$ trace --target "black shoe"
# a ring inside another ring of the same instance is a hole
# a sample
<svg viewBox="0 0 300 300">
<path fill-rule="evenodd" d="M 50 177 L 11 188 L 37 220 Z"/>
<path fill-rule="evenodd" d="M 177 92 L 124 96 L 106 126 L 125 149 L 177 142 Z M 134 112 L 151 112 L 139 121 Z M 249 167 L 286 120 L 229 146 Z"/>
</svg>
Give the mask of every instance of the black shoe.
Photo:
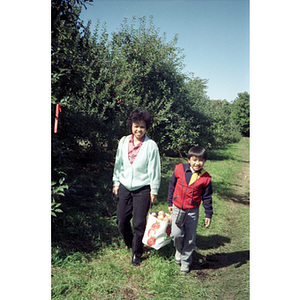
<svg viewBox="0 0 300 300">
<path fill-rule="evenodd" d="M 141 261 L 141 258 L 136 256 L 137 255 L 133 255 L 132 260 L 132 265 L 136 266 L 140 265 Z"/>
</svg>

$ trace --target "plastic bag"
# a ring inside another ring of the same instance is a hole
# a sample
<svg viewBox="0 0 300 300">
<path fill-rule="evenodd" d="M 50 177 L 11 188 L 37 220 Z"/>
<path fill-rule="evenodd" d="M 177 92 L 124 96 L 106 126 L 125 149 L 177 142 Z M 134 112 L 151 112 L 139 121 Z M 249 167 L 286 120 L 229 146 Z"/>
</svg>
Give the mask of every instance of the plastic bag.
<svg viewBox="0 0 300 300">
<path fill-rule="evenodd" d="M 172 223 L 171 222 L 167 222 L 160 220 L 153 216 L 152 217 L 151 212 L 148 217 L 148 219 L 145 232 L 143 237 L 142 242 L 146 245 L 157 250 L 170 243 L 171 241 L 171 236 L 170 238 L 171 231 L 171 227 Z M 167 213 L 166 216 L 170 216 Z"/>
</svg>

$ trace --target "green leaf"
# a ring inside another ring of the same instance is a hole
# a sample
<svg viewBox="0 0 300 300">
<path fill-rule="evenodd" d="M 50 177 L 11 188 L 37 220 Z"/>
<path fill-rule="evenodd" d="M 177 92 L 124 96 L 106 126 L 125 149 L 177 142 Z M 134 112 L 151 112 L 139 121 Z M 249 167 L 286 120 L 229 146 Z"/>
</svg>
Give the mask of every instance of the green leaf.
<svg viewBox="0 0 300 300">
<path fill-rule="evenodd" d="M 68 189 L 68 185 L 62 185 L 64 186 L 60 186 L 55 189 L 56 193 L 58 191 L 62 191 L 62 192 L 66 189 Z"/>
<path fill-rule="evenodd" d="M 59 180 L 59 184 L 62 185 L 62 184 L 65 180 L 64 176 L 63 178 L 60 178 Z"/>
</svg>

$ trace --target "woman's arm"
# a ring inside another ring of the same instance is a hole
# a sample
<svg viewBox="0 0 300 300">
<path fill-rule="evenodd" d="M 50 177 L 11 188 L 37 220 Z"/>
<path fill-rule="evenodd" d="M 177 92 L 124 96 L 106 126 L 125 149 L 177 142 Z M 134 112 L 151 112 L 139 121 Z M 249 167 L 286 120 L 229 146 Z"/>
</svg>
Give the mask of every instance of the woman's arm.
<svg viewBox="0 0 300 300">
<path fill-rule="evenodd" d="M 126 137 L 124 136 L 120 141 L 118 147 L 115 162 L 113 176 L 113 193 L 117 195 L 118 193 L 118 189 L 120 184 L 119 177 L 123 163 L 122 158 L 122 148 L 124 144 L 125 140 Z"/>
<path fill-rule="evenodd" d="M 149 146 L 148 165 L 148 175 L 150 179 L 151 194 L 153 195 L 157 195 L 160 186 L 161 178 L 161 166 L 159 152 L 158 148 L 155 142 L 154 141 L 150 148 Z"/>
</svg>

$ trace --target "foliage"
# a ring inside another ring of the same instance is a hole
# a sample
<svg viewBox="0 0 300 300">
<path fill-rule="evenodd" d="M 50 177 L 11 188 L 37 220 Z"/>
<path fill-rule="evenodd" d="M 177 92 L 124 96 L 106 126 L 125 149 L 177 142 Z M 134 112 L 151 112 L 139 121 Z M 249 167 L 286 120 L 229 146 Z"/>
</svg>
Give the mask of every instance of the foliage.
<svg viewBox="0 0 300 300">
<path fill-rule="evenodd" d="M 250 135 L 250 95 L 246 92 L 242 93 L 238 93 L 238 97 L 235 100 L 232 105 L 232 110 L 231 117 L 234 122 L 235 122 L 240 132 L 245 136 L 249 137 Z"/>
<path fill-rule="evenodd" d="M 70 126 L 73 136 L 69 135 L 69 143 L 78 148 L 75 143 L 87 143 L 95 150 L 115 149 L 117 142 L 121 136 L 128 133 L 126 125 L 127 116 L 134 107 L 146 107 L 153 117 L 153 125 L 148 134 L 157 142 L 162 153 L 180 155 L 195 143 L 199 143 L 208 148 L 218 147 L 239 139 L 229 138 L 229 133 L 235 130 L 228 118 L 224 118 L 219 108 L 211 106 L 210 101 L 206 95 L 207 80 L 190 78 L 182 73 L 184 56 L 181 49 L 176 46 L 178 35 L 167 43 L 165 33 L 161 36 L 158 28 L 154 27 L 152 15 L 147 26 L 145 16 L 139 19 L 133 18 L 129 25 L 126 18 L 117 32 L 113 32 L 111 41 L 108 40 L 105 23 L 99 35 L 99 21 L 93 33 L 91 33 L 89 22 L 85 27 L 79 17 L 81 8 L 79 4 L 87 1 L 52 1 L 53 12 L 60 10 L 60 14 L 54 14 L 52 26 L 52 104 L 60 103 L 68 121 L 63 125 Z M 223 121 L 224 126 L 219 126 L 220 117 Z M 219 114 L 219 118 L 213 117 Z M 226 126 L 231 128 L 230 132 Z"/>
<path fill-rule="evenodd" d="M 64 212 L 62 210 L 58 208 L 61 204 L 62 203 L 57 203 L 54 201 L 52 201 L 51 206 L 51 215 L 55 217 L 57 216 L 56 213 L 60 212 L 60 213 Z"/>
<path fill-rule="evenodd" d="M 59 208 L 61 205 L 61 203 L 57 203 L 57 201 L 59 198 L 59 196 L 65 196 L 65 189 L 66 191 L 69 187 L 67 184 L 63 185 L 64 181 L 65 181 L 65 177 L 61 177 L 59 180 L 59 182 L 52 181 L 51 186 L 51 194 L 52 198 L 51 209 L 51 215 L 56 217 L 57 216 L 56 213 L 60 212 L 60 213 L 64 212 Z M 61 172 L 59 173 L 65 175 L 67 175 L 65 173 Z"/>
<path fill-rule="evenodd" d="M 195 129 L 194 130 L 193 136 L 196 142 L 208 149 L 212 149 L 222 147 L 229 143 L 237 142 L 241 139 L 241 135 L 240 135 L 236 125 L 230 120 L 230 104 L 225 100 L 222 101 L 218 100 L 210 100 L 206 94 L 205 90 L 207 86 L 208 80 L 196 78 L 190 78 L 186 85 L 189 93 L 189 102 L 190 107 L 189 112 L 186 107 L 186 110 L 192 121 L 190 126 Z"/>
</svg>

